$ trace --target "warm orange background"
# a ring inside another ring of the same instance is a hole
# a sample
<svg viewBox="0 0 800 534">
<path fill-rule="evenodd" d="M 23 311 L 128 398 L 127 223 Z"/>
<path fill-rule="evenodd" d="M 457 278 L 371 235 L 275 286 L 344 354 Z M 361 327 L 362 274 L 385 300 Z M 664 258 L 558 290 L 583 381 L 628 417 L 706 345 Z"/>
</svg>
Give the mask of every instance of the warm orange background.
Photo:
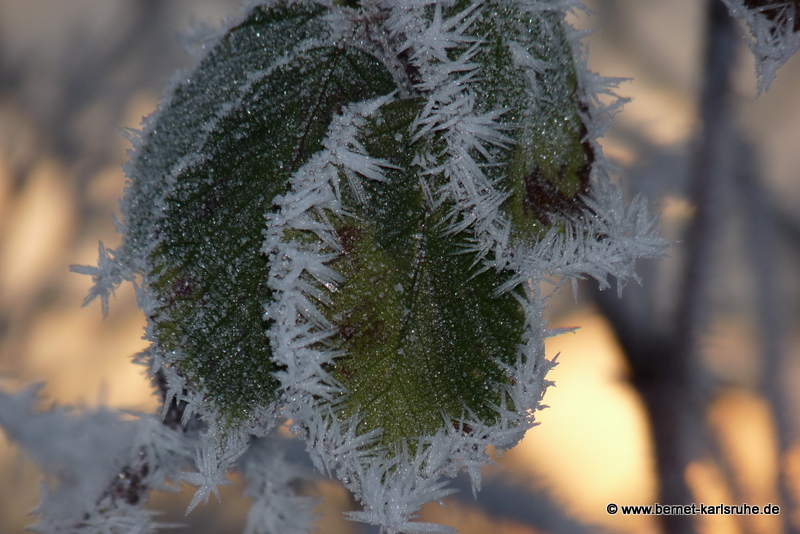
<svg viewBox="0 0 800 534">
<path fill-rule="evenodd" d="M 170 72 L 192 62 L 174 38 L 195 20 L 213 24 L 238 8 L 238 1 L 4 0 L 0 2 L 0 388 L 14 391 L 41 381 L 46 403 L 153 410 L 156 404 L 142 370 L 129 362 L 142 347 L 142 319 L 129 286 L 121 288 L 104 322 L 97 302 L 80 309 L 91 280 L 68 272 L 69 264 L 95 264 L 99 239 L 112 248 L 119 242 L 111 218 L 125 181 L 120 169 L 128 144 L 116 128 L 138 126 L 142 116 L 151 113 Z M 627 368 L 607 323 L 584 298 L 576 303 L 566 294 L 553 310 L 556 325 L 582 327 L 579 331 L 552 339 L 547 350 L 561 362 L 549 377 L 558 384 L 545 395 L 549 408 L 539 414 L 540 423 L 519 446 L 498 460 L 503 467 L 486 469 L 487 482 L 500 475 L 534 490 L 544 490 L 574 518 L 619 532 L 657 534 L 654 517 L 608 516 L 605 504 L 650 504 L 657 498 L 646 414 L 634 390 L 626 383 Z M 592 68 L 606 75 L 634 78 L 618 92 L 631 98 L 604 145 L 621 165 L 642 169 L 659 164 L 664 181 L 652 189 L 666 193 L 659 199 L 665 237 L 676 240 L 694 210 L 669 181 L 672 172 L 681 172 L 696 124 L 695 101 L 701 53 L 702 3 L 695 0 L 600 0 L 590 3 L 601 16 L 579 21 L 602 28 L 592 39 Z M 741 221 L 724 237 L 725 267 L 713 325 L 705 345 L 706 364 L 723 387 L 708 416 L 750 504 L 777 502 L 777 472 L 788 473 L 800 495 L 800 450 L 791 458 L 776 458 L 774 425 L 766 402 L 755 392 L 760 366 L 746 255 L 736 237 Z M 800 189 L 800 59 L 784 66 L 769 92 L 756 99 L 751 55 L 743 49 L 736 85 L 741 125 L 759 149 L 770 197 L 796 214 Z M 22 532 L 38 499 L 38 470 L 0 435 L 0 534 Z M 156 495 L 154 507 L 170 511 L 165 519 L 186 522 L 192 532 L 237 532 L 247 507 L 234 488 L 223 491 L 223 505 L 212 504 L 181 518 L 188 496 Z M 424 518 L 457 526 L 462 532 L 531 533 L 534 529 L 506 519 L 490 519 L 466 499 L 425 507 Z M 687 474 L 699 502 L 737 504 L 714 465 L 697 463 Z M 785 271 L 792 334 L 787 338 L 787 387 L 800 378 L 796 275 Z M 336 483 L 324 483 L 320 489 L 327 497 L 320 533 L 346 532 L 354 526 L 339 519 L 339 510 L 353 505 Z M 745 532 L 728 517 L 704 519 L 705 533 Z M 778 532 L 770 518 L 749 518 L 743 523 L 752 534 Z M 660 288 L 667 299 L 672 291 L 668 268 Z M 671 251 L 672 262 L 681 257 L 679 245 Z"/>
</svg>

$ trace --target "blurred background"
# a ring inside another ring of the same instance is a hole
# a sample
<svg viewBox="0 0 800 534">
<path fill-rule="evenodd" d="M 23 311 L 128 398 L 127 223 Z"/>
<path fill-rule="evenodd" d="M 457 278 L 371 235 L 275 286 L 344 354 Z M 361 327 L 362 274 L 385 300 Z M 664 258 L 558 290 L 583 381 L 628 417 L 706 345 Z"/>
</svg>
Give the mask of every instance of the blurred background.
<svg viewBox="0 0 800 534">
<path fill-rule="evenodd" d="M 780 505 L 780 516 L 698 516 L 688 528 L 709 534 L 800 532 L 800 444 L 797 440 L 800 394 L 800 181 L 800 58 L 794 57 L 779 72 L 769 91 L 757 97 L 752 55 L 739 38 L 730 84 L 706 79 L 706 3 L 695 0 L 595 0 L 587 3 L 596 15 L 575 17 L 575 25 L 598 28 L 590 38 L 590 67 L 603 75 L 630 78 L 617 92 L 631 98 L 602 142 L 631 193 L 644 193 L 661 216 L 663 236 L 676 242 L 665 260 L 641 265 L 642 286 L 628 285 L 619 301 L 614 290 L 598 293 L 592 282 L 581 283 L 576 301 L 569 290 L 553 300 L 553 326 L 581 326 L 576 332 L 552 338 L 547 349 L 559 358 L 537 427 L 485 472 L 484 489 L 475 501 L 466 486 L 459 495 L 424 509 L 422 519 L 450 524 L 465 533 L 632 533 L 691 532 L 655 516 L 608 515 L 606 504 L 649 504 L 684 493 L 684 503 Z M 131 357 L 146 346 L 141 339 L 144 321 L 128 285 L 120 288 L 104 321 L 98 302 L 81 309 L 91 278 L 70 273 L 69 264 L 95 265 L 99 239 L 113 249 L 119 242 L 112 220 L 126 180 L 121 170 L 129 145 L 120 130 L 139 127 L 142 117 L 151 114 L 172 72 L 193 65 L 182 39 L 205 25 L 216 26 L 239 8 L 240 0 L 0 0 L 0 388 L 12 392 L 42 381 L 44 403 L 88 407 L 101 405 L 152 412 L 158 405 L 151 386 Z M 0 433 L 0 533 L 23 532 L 37 503 L 40 472 Z M 153 495 L 151 507 L 186 525 L 180 532 L 238 532 L 244 523 L 248 503 L 237 486 L 223 488 L 221 505 L 214 502 L 182 517 L 192 492 Z M 722 152 L 729 178 L 700 191 L 706 153 L 699 97 L 704 86 L 720 89 L 728 104 L 723 131 L 735 132 L 732 150 Z M 338 484 L 327 481 L 314 490 L 325 497 L 320 534 L 369 531 L 341 519 L 341 512 L 356 506 Z"/>
</svg>

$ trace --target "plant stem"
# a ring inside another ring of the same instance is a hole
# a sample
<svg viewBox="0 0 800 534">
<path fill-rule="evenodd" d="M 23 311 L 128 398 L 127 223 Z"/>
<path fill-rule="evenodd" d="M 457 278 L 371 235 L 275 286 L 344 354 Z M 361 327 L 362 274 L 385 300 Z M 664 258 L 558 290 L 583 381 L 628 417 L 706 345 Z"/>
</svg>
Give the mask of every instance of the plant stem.
<svg viewBox="0 0 800 534">
<path fill-rule="evenodd" d="M 649 414 L 659 486 L 658 501 L 662 504 L 690 505 L 695 499 L 685 477 L 688 465 L 702 456 L 709 446 L 705 419 L 708 382 L 698 356 L 698 342 L 706 331 L 712 314 L 711 289 L 719 266 L 716 260 L 717 247 L 725 216 L 725 194 L 733 166 L 730 156 L 735 138 L 731 100 L 731 81 L 736 51 L 735 25 L 720 0 L 707 0 L 706 45 L 699 108 L 701 130 L 698 135 L 692 171 L 694 189 L 691 196 L 698 210 L 686 238 L 688 252 L 674 318 L 670 325 L 658 325 L 653 296 L 631 288 L 624 302 L 613 302 L 610 296 L 598 292 L 597 300 L 611 322 L 632 368 L 632 385 L 637 389 Z M 669 515 L 660 517 L 664 534 L 684 534 L 696 531 L 697 526 L 691 516 Z"/>
<path fill-rule="evenodd" d="M 791 401 L 788 397 L 785 379 L 785 341 L 787 332 L 786 303 L 782 297 L 780 275 L 778 266 L 781 259 L 776 241 L 777 226 L 774 211 L 768 200 L 754 161 L 755 155 L 747 147 L 739 153 L 740 171 L 736 173 L 738 190 L 747 228 L 746 243 L 748 254 L 752 261 L 751 268 L 755 283 L 755 305 L 759 334 L 759 346 L 763 369 L 759 390 L 770 405 L 775 424 L 777 443 L 775 454 L 778 461 L 778 489 L 781 500 L 783 531 L 789 534 L 797 534 L 800 530 L 791 522 L 784 518 L 793 516 L 794 508 L 791 488 L 786 473 L 781 464 L 785 461 L 796 436 L 792 422 Z"/>
</svg>

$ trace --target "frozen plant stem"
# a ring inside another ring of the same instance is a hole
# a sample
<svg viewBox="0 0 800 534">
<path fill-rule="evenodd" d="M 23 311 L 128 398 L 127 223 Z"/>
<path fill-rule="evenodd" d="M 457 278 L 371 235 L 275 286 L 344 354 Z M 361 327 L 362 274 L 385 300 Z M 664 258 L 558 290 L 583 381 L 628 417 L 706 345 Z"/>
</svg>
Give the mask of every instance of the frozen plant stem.
<svg viewBox="0 0 800 534">
<path fill-rule="evenodd" d="M 776 237 L 777 225 L 773 207 L 770 203 L 756 163 L 758 159 L 751 147 L 745 146 L 739 152 L 739 170 L 735 175 L 739 192 L 738 205 L 744 209 L 747 226 L 746 244 L 749 256 L 752 260 L 751 271 L 756 283 L 755 291 L 756 315 L 758 319 L 758 330 L 759 346 L 762 358 L 760 392 L 771 406 L 775 424 L 777 440 L 775 452 L 778 464 L 778 489 L 781 499 L 783 530 L 786 534 L 798 534 L 800 530 L 795 521 L 785 519 L 791 517 L 798 506 L 793 494 L 785 463 L 797 436 L 793 426 L 792 402 L 786 386 L 786 367 L 787 307 L 782 291 L 782 282 L 779 268 L 783 259 Z"/>
<path fill-rule="evenodd" d="M 682 307 L 678 314 L 678 330 L 682 335 L 681 362 L 675 364 L 683 369 L 678 371 L 687 381 L 696 383 L 695 389 L 700 390 L 702 373 L 695 372 L 697 364 L 697 345 L 701 335 L 706 331 L 711 314 L 710 293 L 719 264 L 715 261 L 718 250 L 715 244 L 724 229 L 726 194 L 730 187 L 735 160 L 733 156 L 737 138 L 732 101 L 732 77 L 736 56 L 735 25 L 718 0 L 707 0 L 706 49 L 703 64 L 703 76 L 699 103 L 700 131 L 696 146 L 692 176 L 692 198 L 697 210 L 687 234 L 689 253 L 681 299 Z"/>
<path fill-rule="evenodd" d="M 707 332 L 714 305 L 712 295 L 722 267 L 718 259 L 720 239 L 732 214 L 728 208 L 730 191 L 739 191 L 747 208 L 743 217 L 749 231 L 750 246 L 748 256 L 754 258 L 758 311 L 764 358 L 764 394 L 774 408 L 782 458 L 794 435 L 786 415 L 786 391 L 780 383 L 781 321 L 779 300 L 776 290 L 776 251 L 771 249 L 770 210 L 763 198 L 751 152 L 742 149 L 733 102 L 732 76 L 736 58 L 735 27 L 719 1 L 713 0 L 706 3 L 705 52 L 698 109 L 700 120 L 691 173 L 692 199 L 696 209 L 692 223 L 686 231 L 687 255 L 674 320 L 661 332 L 654 318 L 655 303 L 650 295 L 643 295 L 638 309 L 629 297 L 620 302 L 598 292 L 597 300 L 612 323 L 631 365 L 633 382 L 648 410 L 656 457 L 659 486 L 658 502 L 684 505 L 698 500 L 687 484 L 686 473 L 690 462 L 718 459 L 734 499 L 742 498 L 734 476 L 708 428 L 706 419 L 712 386 L 701 362 L 700 341 Z M 660 518 L 665 533 L 694 532 L 698 527 L 689 516 L 665 516 Z M 784 507 L 790 503 L 783 481 L 779 479 Z M 762 87 L 772 79 L 774 71 L 765 79 L 759 66 Z M 741 525 L 743 532 L 749 532 L 746 519 Z"/>
<path fill-rule="evenodd" d="M 683 283 L 673 319 L 662 332 L 654 318 L 656 306 L 652 294 L 639 293 L 638 308 L 635 299 L 619 301 L 599 292 L 596 297 L 613 326 L 632 368 L 632 383 L 641 396 L 649 415 L 659 486 L 657 501 L 666 504 L 684 505 L 695 501 L 686 479 L 686 470 L 690 463 L 708 452 L 709 444 L 705 421 L 708 383 L 698 354 L 698 341 L 706 330 L 712 310 L 710 300 L 713 279 L 719 267 L 716 257 L 718 238 L 722 229 L 727 185 L 730 181 L 732 144 L 735 140 L 730 95 L 730 78 L 735 58 L 734 27 L 720 0 L 709 0 L 706 4 L 706 46 L 699 108 L 701 117 L 691 177 L 696 214 L 686 238 L 688 253 L 682 276 Z M 668 534 L 693 533 L 697 526 L 691 516 L 659 516 L 663 531 Z"/>
<path fill-rule="evenodd" d="M 716 245 L 724 227 L 726 193 L 731 181 L 736 133 L 732 103 L 732 77 L 736 56 L 735 25 L 720 0 L 707 0 L 706 43 L 699 107 L 700 133 L 697 143 L 692 178 L 696 211 L 691 227 L 687 231 L 688 264 L 685 270 L 677 319 L 678 344 L 666 370 L 666 389 L 653 402 L 663 404 L 658 410 L 665 413 L 665 419 L 653 420 L 663 503 L 678 504 L 694 502 L 686 481 L 686 470 L 690 461 L 698 459 L 705 450 L 708 442 L 703 418 L 706 410 L 708 392 L 705 372 L 700 361 L 698 349 L 701 336 L 707 329 L 712 311 L 711 292 L 715 275 L 719 270 Z M 696 527 L 692 516 L 663 516 L 662 521 L 667 532 L 676 534 L 694 531 Z"/>
</svg>

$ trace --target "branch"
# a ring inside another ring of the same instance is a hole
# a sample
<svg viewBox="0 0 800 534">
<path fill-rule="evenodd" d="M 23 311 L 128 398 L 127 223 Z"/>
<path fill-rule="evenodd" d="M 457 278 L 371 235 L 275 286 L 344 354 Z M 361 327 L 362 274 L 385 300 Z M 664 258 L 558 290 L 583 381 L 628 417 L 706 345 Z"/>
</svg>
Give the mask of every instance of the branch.
<svg viewBox="0 0 800 534">
<path fill-rule="evenodd" d="M 687 465 L 699 457 L 709 444 L 704 418 L 706 401 L 707 380 L 697 355 L 698 341 L 707 328 L 712 312 L 709 294 L 719 267 L 716 258 L 716 246 L 725 220 L 725 194 L 732 168 L 731 149 L 735 133 L 731 100 L 731 81 L 736 51 L 733 21 L 718 0 L 707 2 L 706 44 L 703 85 L 699 105 L 702 128 L 697 140 L 697 150 L 692 171 L 694 190 L 692 197 L 697 208 L 696 216 L 687 233 L 688 257 L 673 319 L 662 325 L 656 320 L 654 298 L 631 287 L 624 302 L 612 302 L 609 296 L 597 293 L 597 302 L 607 314 L 631 365 L 633 385 L 637 388 L 649 413 L 660 483 L 659 502 L 667 504 L 688 504 L 694 500 L 685 478 Z M 662 516 L 664 532 L 675 534 L 693 532 L 696 526 L 690 516 Z"/>
<path fill-rule="evenodd" d="M 788 394 L 785 381 L 786 365 L 786 351 L 784 342 L 787 334 L 787 311 L 778 267 L 780 261 L 779 248 L 776 242 L 777 226 L 776 218 L 768 200 L 755 163 L 756 159 L 752 151 L 744 147 L 738 159 L 740 171 L 735 174 L 745 222 L 747 233 L 746 237 L 747 255 L 752 260 L 751 267 L 756 286 L 755 294 L 763 372 L 760 383 L 760 391 L 771 407 L 777 431 L 778 447 L 776 453 L 779 463 L 785 460 L 796 437 L 791 408 L 793 404 Z M 794 502 L 791 489 L 784 469 L 779 469 L 778 489 L 785 512 L 781 515 L 782 519 L 793 516 Z M 792 521 L 783 520 L 784 532 L 797 534 L 800 530 Z"/>
</svg>

